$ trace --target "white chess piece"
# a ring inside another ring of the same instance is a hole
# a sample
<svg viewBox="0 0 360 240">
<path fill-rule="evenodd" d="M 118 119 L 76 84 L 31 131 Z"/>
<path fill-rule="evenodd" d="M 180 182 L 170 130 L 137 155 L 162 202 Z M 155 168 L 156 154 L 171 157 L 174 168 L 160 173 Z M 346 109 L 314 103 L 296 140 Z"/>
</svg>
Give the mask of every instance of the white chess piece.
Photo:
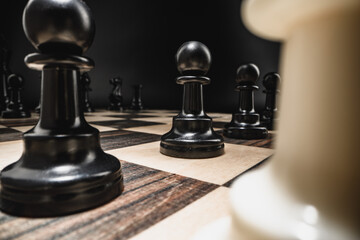
<svg viewBox="0 0 360 240">
<path fill-rule="evenodd" d="M 281 87 L 280 114 L 276 142 L 276 153 L 268 163 L 260 169 L 244 174 L 233 184 L 230 196 L 232 211 L 231 219 L 219 220 L 218 224 L 223 226 L 223 230 L 212 234 L 213 239 L 327 239 L 360 239 L 360 145 L 358 139 L 360 135 L 359 121 L 360 111 L 359 104 L 360 78 L 360 0 L 272 0 L 246 0 L 242 7 L 242 15 L 248 28 L 259 36 L 283 41 L 280 72 L 283 82 Z"/>
</svg>

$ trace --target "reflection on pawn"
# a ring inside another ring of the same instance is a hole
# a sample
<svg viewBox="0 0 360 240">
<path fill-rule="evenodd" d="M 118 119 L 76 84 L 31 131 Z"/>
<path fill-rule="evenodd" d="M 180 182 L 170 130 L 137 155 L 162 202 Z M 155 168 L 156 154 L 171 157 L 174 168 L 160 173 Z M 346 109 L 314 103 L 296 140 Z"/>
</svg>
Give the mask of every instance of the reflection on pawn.
<svg viewBox="0 0 360 240">
<path fill-rule="evenodd" d="M 80 85 L 81 83 L 80 90 L 80 94 L 81 104 L 84 112 L 94 112 L 94 109 L 90 101 L 89 94 L 90 91 L 92 91 L 91 86 L 90 88 L 91 80 L 89 74 L 86 72 L 82 74 L 80 78 Z"/>
<path fill-rule="evenodd" d="M 64 215 L 86 210 L 106 203 L 118 196 L 123 191 L 123 180 L 120 163 L 118 159 L 104 152 L 101 148 L 99 138 L 99 131 L 88 124 L 85 119 L 79 103 L 78 90 L 78 84 L 81 72 L 89 71 L 95 65 L 91 59 L 81 56 L 90 46 L 93 40 L 95 27 L 90 10 L 83 0 L 64 1 L 60 0 L 32 0 L 27 3 L 23 16 L 24 29 L 28 39 L 42 53 L 34 53 L 27 56 L 25 62 L 29 68 L 42 71 L 41 110 L 40 119 L 36 126 L 23 135 L 24 147 L 24 152 L 18 161 L 4 168 L 0 175 L 0 206 L 1 210 L 12 215 L 34 217 L 46 217 Z"/>
<path fill-rule="evenodd" d="M 279 91 L 278 89 L 278 85 L 280 82 L 280 76 L 279 74 L 274 72 L 270 72 L 264 76 L 263 84 L 266 89 L 264 92 L 266 95 L 265 109 L 262 114 L 261 119 L 261 124 L 267 128 L 269 130 L 273 130 L 276 123 L 276 115 L 277 111 L 276 102 L 276 96 Z"/>
<path fill-rule="evenodd" d="M 267 128 L 260 126 L 260 119 L 259 114 L 256 113 L 254 109 L 254 90 L 258 90 L 259 87 L 255 84 L 260 74 L 259 70 L 257 66 L 253 64 L 247 64 L 239 67 L 237 71 L 236 83 L 237 83 L 235 90 L 239 92 L 239 105 L 237 111 L 233 114 L 231 122 L 225 125 L 224 131 L 224 135 L 229 138 L 246 139 L 259 139 L 266 138 L 268 134 Z"/>
<path fill-rule="evenodd" d="M 22 77 L 15 74 L 13 74 L 8 77 L 8 87 L 9 95 L 10 95 L 6 110 L 2 112 L 1 116 L 4 118 L 24 118 L 29 117 L 31 116 L 30 112 L 26 109 L 25 109 L 23 104 L 22 101 L 20 92 L 24 83 L 24 82 Z"/>
<path fill-rule="evenodd" d="M 203 94 L 202 89 L 204 84 L 210 84 L 210 79 L 204 76 L 210 68 L 211 60 L 211 56 L 209 50 L 204 44 L 194 41 L 183 43 L 176 54 L 177 66 L 179 71 L 183 76 L 176 78 L 176 83 L 184 85 L 183 102 L 182 110 L 178 115 L 173 118 L 173 126 L 171 130 L 161 137 L 160 152 L 166 155 L 182 158 L 208 158 L 218 156 L 224 154 L 224 142 L 223 138 L 212 130 L 212 119 L 206 115 L 203 109 Z"/>
</svg>

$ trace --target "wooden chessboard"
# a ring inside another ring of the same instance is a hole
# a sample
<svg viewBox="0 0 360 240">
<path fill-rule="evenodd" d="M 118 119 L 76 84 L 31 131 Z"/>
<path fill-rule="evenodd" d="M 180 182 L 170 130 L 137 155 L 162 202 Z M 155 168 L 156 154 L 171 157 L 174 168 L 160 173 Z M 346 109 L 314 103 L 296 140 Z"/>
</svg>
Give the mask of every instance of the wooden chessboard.
<svg viewBox="0 0 360 240">
<path fill-rule="evenodd" d="M 100 110 L 94 113 L 86 114 L 87 121 L 101 132 L 101 145 L 105 151 L 117 157 L 121 162 L 123 170 L 125 190 L 122 195 L 105 205 L 92 210 L 64 217 L 36 219 L 13 217 L 0 212 L 0 240 L 24 239 L 28 240 L 55 239 L 97 239 L 129 239 L 133 240 L 148 239 L 165 240 L 188 239 L 199 229 L 209 223 L 221 217 L 228 215 L 228 199 L 229 187 L 234 179 L 246 171 L 257 166 L 273 154 L 272 143 L 273 133 L 269 133 L 269 138 L 261 140 L 237 140 L 225 138 L 225 154 L 219 157 L 208 159 L 184 159 L 172 158 L 159 153 L 160 137 L 171 128 L 172 116 L 176 115 L 177 111 L 159 110 L 148 110 L 137 113 L 131 112 L 113 112 Z M 22 133 L 30 129 L 36 123 L 38 118 L 36 113 L 29 119 L 0 119 L 0 170 L 9 164 L 19 159 L 22 152 Z M 213 126 L 216 131 L 220 132 L 226 122 L 231 120 L 231 114 L 207 113 L 213 120 Z"/>
</svg>

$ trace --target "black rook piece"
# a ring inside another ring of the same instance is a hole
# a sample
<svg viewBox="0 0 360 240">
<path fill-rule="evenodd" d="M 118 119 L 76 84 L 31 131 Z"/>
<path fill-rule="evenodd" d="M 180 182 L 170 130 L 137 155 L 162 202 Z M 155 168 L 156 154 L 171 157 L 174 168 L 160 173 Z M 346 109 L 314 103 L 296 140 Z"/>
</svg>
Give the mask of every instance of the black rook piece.
<svg viewBox="0 0 360 240">
<path fill-rule="evenodd" d="M 81 102 L 83 109 L 84 112 L 94 112 L 94 108 L 93 108 L 89 98 L 89 92 L 93 90 L 90 88 L 91 80 L 89 74 L 86 72 L 82 74 L 80 78 L 80 85 L 81 83 L 80 90 Z"/>
<path fill-rule="evenodd" d="M 40 120 L 35 127 L 24 134 L 24 152 L 19 160 L 3 169 L 0 176 L 1 183 L 0 206 L 4 212 L 19 216 L 42 217 L 63 215 L 90 209 L 108 202 L 118 196 L 123 191 L 123 181 L 120 163 L 117 158 L 105 153 L 100 147 L 98 130 L 90 126 L 85 120 L 79 105 L 78 92 L 78 83 L 81 71 L 89 71 L 94 65 L 92 60 L 80 55 L 91 45 L 94 35 L 94 23 L 90 10 L 83 0 L 66 1 L 62 0 L 30 0 L 25 8 L 23 16 L 24 29 L 28 38 L 41 53 L 30 54 L 25 59 L 27 66 L 33 69 L 42 70 L 42 87 Z"/>
<path fill-rule="evenodd" d="M 279 85 L 281 79 L 279 74 L 274 72 L 273 72 L 266 74 L 264 77 L 263 84 L 266 89 L 264 92 L 266 94 L 265 109 L 262 114 L 261 121 L 262 125 L 266 127 L 269 131 L 274 129 L 274 122 L 276 122 L 276 118 L 275 120 L 277 110 L 276 103 L 276 96 L 279 91 L 278 88 L 278 83 Z"/>
<path fill-rule="evenodd" d="M 248 64 L 239 67 L 237 71 L 237 76 L 236 81 L 237 85 L 235 89 L 237 91 L 239 91 L 239 106 L 237 111 L 233 114 L 231 122 L 225 125 L 224 134 L 225 136 L 230 138 L 249 139 L 259 139 L 266 138 L 268 133 L 266 128 L 261 126 L 259 121 L 260 119 L 259 114 L 256 113 L 254 109 L 254 90 L 258 90 L 259 87 L 255 84 L 259 77 L 260 73 L 256 65 L 252 64 Z"/>
<path fill-rule="evenodd" d="M 113 87 L 112 91 L 109 97 L 110 103 L 108 109 L 110 110 L 114 110 L 123 111 L 123 105 L 122 86 L 122 80 L 120 77 L 117 77 L 110 79 L 110 83 L 114 86 Z"/>
<path fill-rule="evenodd" d="M 131 104 L 130 109 L 138 111 L 143 109 L 142 99 L 141 98 L 141 94 L 142 84 L 138 84 L 133 86 L 134 88 L 134 96 Z"/>
<path fill-rule="evenodd" d="M 3 118 L 23 118 L 30 117 L 31 115 L 29 111 L 25 109 L 25 108 L 21 100 L 21 96 L 20 92 L 22 87 L 24 83 L 23 78 L 15 74 L 13 74 L 8 77 L 8 90 L 10 94 L 9 102 L 8 102 L 6 110 L 1 113 L 3 114 L 1 114 Z"/>
<path fill-rule="evenodd" d="M 183 43 L 176 54 L 177 66 L 179 71 L 183 76 L 177 77 L 176 83 L 184 85 L 183 100 L 182 110 L 178 115 L 173 118 L 173 126 L 171 130 L 161 137 L 160 152 L 166 155 L 182 158 L 208 158 L 218 156 L 224 154 L 224 142 L 223 138 L 212 130 L 212 119 L 203 111 L 203 84 L 210 84 L 210 79 L 204 76 L 209 69 L 211 62 L 211 56 L 209 50 L 204 44 L 194 41 Z"/>
</svg>

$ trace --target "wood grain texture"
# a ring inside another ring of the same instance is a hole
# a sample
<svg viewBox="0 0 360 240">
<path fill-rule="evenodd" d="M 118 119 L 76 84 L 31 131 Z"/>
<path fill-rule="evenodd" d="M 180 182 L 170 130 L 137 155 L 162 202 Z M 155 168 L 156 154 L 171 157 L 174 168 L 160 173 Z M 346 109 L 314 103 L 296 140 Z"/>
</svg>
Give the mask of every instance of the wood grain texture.
<svg viewBox="0 0 360 240">
<path fill-rule="evenodd" d="M 163 123 L 161 123 L 144 121 L 130 120 L 114 120 L 110 121 L 96 121 L 92 122 L 92 124 L 106 126 L 118 129 L 128 128 L 133 127 L 144 126 L 159 125 Z"/>
<path fill-rule="evenodd" d="M 86 212 L 64 217 L 37 219 L 19 218 L 10 216 L 0 213 L 0 239 L 4 240 L 23 239 L 29 240 L 54 239 L 127 239 L 146 229 L 217 188 L 217 185 L 204 182 L 161 171 L 122 161 L 125 185 L 125 190 L 122 195 L 110 203 L 98 208 Z"/>
<path fill-rule="evenodd" d="M 11 141 L 19 140 L 22 139 L 22 132 L 9 128 L 0 128 L 0 142 Z"/>
<path fill-rule="evenodd" d="M 101 140 L 101 145 L 104 151 L 105 150 L 110 150 L 118 148 L 126 147 L 140 144 L 152 142 L 161 140 L 160 139 L 160 135 L 151 134 L 147 133 L 143 133 L 121 130 L 117 130 L 115 131 L 111 131 L 103 132 L 100 134 Z"/>
</svg>

